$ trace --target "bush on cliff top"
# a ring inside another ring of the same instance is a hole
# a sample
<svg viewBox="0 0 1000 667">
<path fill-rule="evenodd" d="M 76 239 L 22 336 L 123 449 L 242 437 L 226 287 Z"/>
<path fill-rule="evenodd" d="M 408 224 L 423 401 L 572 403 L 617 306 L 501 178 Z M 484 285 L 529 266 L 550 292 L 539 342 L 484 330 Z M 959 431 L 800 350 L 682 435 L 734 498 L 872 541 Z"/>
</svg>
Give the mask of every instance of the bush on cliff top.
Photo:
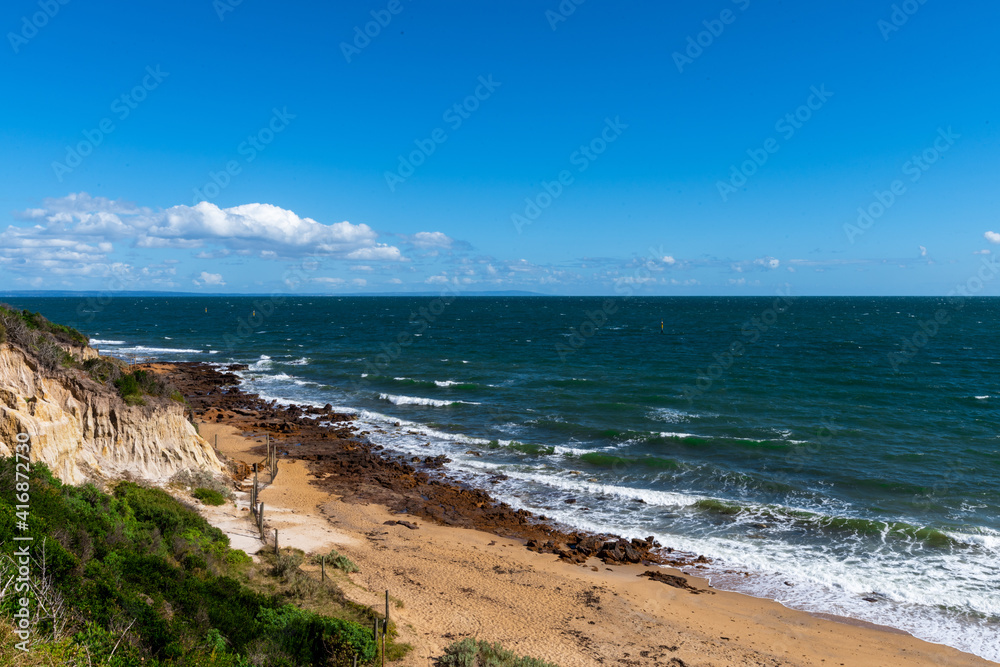
<svg viewBox="0 0 1000 667">
<path fill-rule="evenodd" d="M 92 485 L 77 487 L 61 484 L 43 464 L 32 464 L 28 482 L 30 511 L 19 517 L 15 507 L 23 480 L 15 477 L 15 459 L 0 459 L 0 580 L 9 577 L 16 547 L 13 536 L 30 536 L 36 599 L 33 603 L 32 654 L 50 658 L 43 664 L 146 665 L 280 666 L 350 664 L 344 656 L 359 655 L 365 662 L 373 660 L 377 652 L 370 630 L 353 621 L 331 618 L 285 604 L 277 596 L 253 591 L 238 581 L 248 557 L 229 548 L 228 538 L 191 509 L 162 491 L 123 481 L 108 496 Z M 17 597 L 10 586 L 0 596 L 0 656 L 21 654 L 12 645 L 18 641 L 9 631 Z"/>
<path fill-rule="evenodd" d="M 42 332 L 50 334 L 60 342 L 75 345 L 89 345 L 89 340 L 84 334 L 73 328 L 64 325 L 53 323 L 39 313 L 26 310 L 21 310 L 8 304 L 0 304 L 0 324 L 6 325 L 6 329 L 21 329 L 16 325 L 12 327 L 13 320 L 18 319 L 29 330 L 35 332 Z M 23 343 L 19 339 L 13 342 Z"/>
</svg>

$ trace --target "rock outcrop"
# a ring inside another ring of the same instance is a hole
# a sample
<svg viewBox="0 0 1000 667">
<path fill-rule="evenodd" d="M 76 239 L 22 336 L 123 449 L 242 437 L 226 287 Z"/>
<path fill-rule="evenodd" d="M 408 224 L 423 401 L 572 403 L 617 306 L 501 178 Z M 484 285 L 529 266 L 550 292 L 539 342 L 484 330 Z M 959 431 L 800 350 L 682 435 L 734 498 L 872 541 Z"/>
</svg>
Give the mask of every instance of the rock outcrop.
<svg viewBox="0 0 1000 667">
<path fill-rule="evenodd" d="M 129 406 L 111 389 L 94 381 L 84 373 L 72 370 L 45 373 L 36 361 L 16 346 L 0 343 L 0 455 L 11 457 L 18 434 L 26 433 L 30 438 L 32 460 L 43 461 L 65 483 L 77 484 L 85 481 L 88 472 L 104 477 L 116 477 L 126 473 L 152 481 L 163 481 L 182 468 L 199 468 L 217 474 L 224 470 L 212 447 L 200 437 L 187 419 L 182 404 L 166 399 L 151 400 L 147 406 Z M 98 354 L 91 347 L 71 350 L 79 360 L 94 358 Z"/>
</svg>

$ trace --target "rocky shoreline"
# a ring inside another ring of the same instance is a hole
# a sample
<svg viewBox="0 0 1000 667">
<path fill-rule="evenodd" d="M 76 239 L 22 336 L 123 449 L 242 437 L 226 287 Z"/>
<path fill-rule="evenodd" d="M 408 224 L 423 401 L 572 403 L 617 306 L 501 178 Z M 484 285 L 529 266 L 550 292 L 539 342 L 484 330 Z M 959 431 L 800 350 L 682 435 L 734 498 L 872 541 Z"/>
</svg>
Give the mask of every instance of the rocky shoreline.
<svg viewBox="0 0 1000 667">
<path fill-rule="evenodd" d="M 396 514 L 418 517 L 445 526 L 477 529 L 505 538 L 519 539 L 531 551 L 554 554 L 566 562 L 582 565 L 594 557 L 609 565 L 637 564 L 697 568 L 710 562 L 703 556 L 681 553 L 659 544 L 652 538 L 627 540 L 612 534 L 593 534 L 569 530 L 549 522 L 546 518 L 496 500 L 486 492 L 447 476 L 445 457 L 406 457 L 392 453 L 364 438 L 369 433 L 354 425 L 355 415 L 336 413 L 329 404 L 323 408 L 295 405 L 281 405 L 240 389 L 240 378 L 232 372 L 246 369 L 236 364 L 224 370 L 198 362 L 155 365 L 187 399 L 193 419 L 233 426 L 246 434 L 269 435 L 281 460 L 296 459 L 307 462 L 318 488 L 340 496 L 347 502 L 383 504 Z M 664 577 L 648 571 L 649 578 L 693 592 L 703 592 L 677 577 Z M 233 479 L 242 480 L 249 471 L 236 467 Z M 409 528 L 405 519 L 396 522 Z M 261 444 L 261 459 L 266 454 Z"/>
</svg>

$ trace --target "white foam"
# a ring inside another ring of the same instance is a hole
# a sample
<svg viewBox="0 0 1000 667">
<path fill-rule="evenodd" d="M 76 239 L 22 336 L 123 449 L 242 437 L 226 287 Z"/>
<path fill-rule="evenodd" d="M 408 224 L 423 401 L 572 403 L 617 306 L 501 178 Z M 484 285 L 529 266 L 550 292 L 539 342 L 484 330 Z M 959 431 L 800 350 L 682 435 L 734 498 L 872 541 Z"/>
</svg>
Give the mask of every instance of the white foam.
<svg viewBox="0 0 1000 667">
<path fill-rule="evenodd" d="M 186 349 L 164 348 L 139 345 L 128 348 L 118 348 L 118 352 L 132 352 L 146 354 L 204 354 L 204 351 L 195 349 Z"/>
<path fill-rule="evenodd" d="M 459 403 L 463 404 L 478 405 L 478 403 L 464 401 L 446 400 L 441 400 L 419 397 L 388 394 L 383 393 L 379 395 L 380 400 L 388 401 L 396 405 L 420 405 L 438 407 L 443 407 Z"/>
<path fill-rule="evenodd" d="M 434 380 L 434 384 L 439 387 L 445 387 L 458 385 L 463 383 L 456 381 L 448 380 L 442 381 Z"/>
<path fill-rule="evenodd" d="M 127 343 L 125 341 L 111 340 L 90 339 L 91 345 L 123 345 Z"/>
<path fill-rule="evenodd" d="M 669 408 L 657 408 L 652 410 L 648 413 L 648 417 L 653 420 L 669 423 L 678 423 L 690 420 L 691 415 L 682 411 Z"/>
<path fill-rule="evenodd" d="M 980 396 L 975 396 L 976 399 L 981 400 L 985 400 L 990 398 L 990 395 L 978 395 Z"/>
<path fill-rule="evenodd" d="M 256 371 L 262 371 L 271 368 L 272 364 L 271 357 L 267 355 L 261 355 L 258 361 L 254 363 L 249 365 L 249 370 Z"/>
</svg>

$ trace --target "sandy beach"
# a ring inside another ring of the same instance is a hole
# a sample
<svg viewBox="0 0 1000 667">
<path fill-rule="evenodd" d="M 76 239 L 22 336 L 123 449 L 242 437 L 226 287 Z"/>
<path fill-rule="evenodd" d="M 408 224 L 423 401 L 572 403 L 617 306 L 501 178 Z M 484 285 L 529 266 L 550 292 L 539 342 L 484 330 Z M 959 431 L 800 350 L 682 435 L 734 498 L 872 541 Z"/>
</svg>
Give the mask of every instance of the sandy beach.
<svg viewBox="0 0 1000 667">
<path fill-rule="evenodd" d="M 686 578 L 698 593 L 640 577 L 650 566 L 637 565 L 609 566 L 593 557 L 584 566 L 562 562 L 554 555 L 528 551 L 522 540 L 502 538 L 485 531 L 441 525 L 407 516 L 417 529 L 385 523 L 404 518 L 379 503 L 361 502 L 322 490 L 307 461 L 282 458 L 277 479 L 260 493 L 269 527 L 278 529 L 281 544 L 317 554 L 335 548 L 361 566 L 343 589 L 349 597 L 362 604 L 379 605 L 386 589 L 403 607 L 391 609 L 400 630 L 400 638 L 415 648 L 399 665 L 428 666 L 454 640 L 467 636 L 499 642 L 517 652 L 568 667 L 617 664 L 627 665 L 748 666 L 966 666 L 995 664 L 948 647 L 927 643 L 895 630 L 821 618 L 748 596 L 711 589 L 706 582 L 667 568 L 665 572 Z M 262 441 L 244 437 L 240 428 L 216 421 L 199 423 L 201 433 L 222 455 L 249 463 L 260 461 Z M 238 494 L 238 507 L 205 508 L 207 518 L 229 534 L 234 546 L 252 552 L 262 547 L 246 515 L 247 494 Z"/>
</svg>

